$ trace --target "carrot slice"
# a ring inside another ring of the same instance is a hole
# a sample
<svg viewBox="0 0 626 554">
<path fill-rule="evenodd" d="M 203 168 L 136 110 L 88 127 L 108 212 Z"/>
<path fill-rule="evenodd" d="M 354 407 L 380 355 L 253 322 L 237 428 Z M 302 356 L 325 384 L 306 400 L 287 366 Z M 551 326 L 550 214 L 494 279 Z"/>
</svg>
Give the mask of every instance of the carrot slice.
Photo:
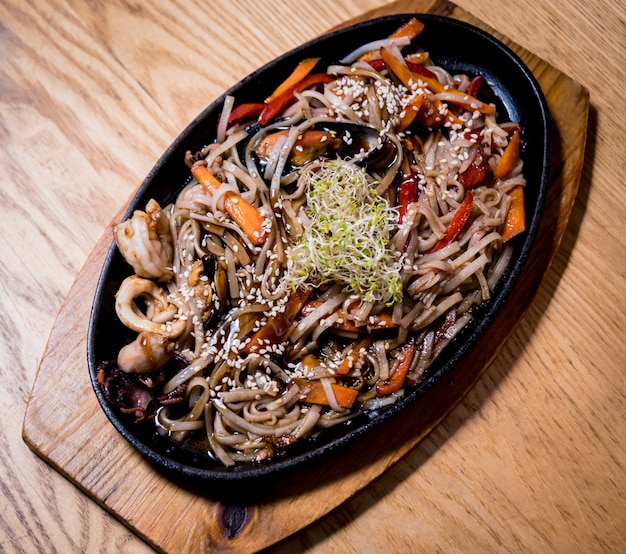
<svg viewBox="0 0 626 554">
<path fill-rule="evenodd" d="M 390 380 L 378 384 L 376 389 L 379 396 L 386 396 L 400 389 L 404 384 L 416 350 L 415 343 L 412 341 L 405 344 L 402 348 L 402 358 L 398 366 L 391 376 Z"/>
<path fill-rule="evenodd" d="M 353 347 L 350 350 L 339 366 L 335 373 L 338 375 L 347 375 L 352 369 L 356 360 L 359 358 L 361 352 L 369 348 L 373 341 L 372 336 L 368 336 L 360 341 Z"/>
<path fill-rule="evenodd" d="M 310 73 L 320 59 L 319 57 L 317 58 L 308 58 L 301 61 L 292 72 L 273 92 L 264 102 L 269 103 L 282 94 L 293 87 Z"/>
<path fill-rule="evenodd" d="M 396 127 L 396 131 L 401 132 L 407 129 L 415 119 L 424 101 L 424 96 L 418 95 L 410 99 L 408 103 L 400 117 L 399 123 Z"/>
<path fill-rule="evenodd" d="M 233 192 L 228 192 L 225 197 L 224 206 L 226 211 L 241 228 L 253 244 L 258 245 L 264 244 L 269 235 L 264 226 L 266 219 L 256 208 L 247 202 L 237 194 Z"/>
<path fill-rule="evenodd" d="M 230 216 L 242 229 L 254 245 L 263 244 L 268 237 L 268 233 L 264 226 L 265 218 L 258 209 L 247 202 L 239 195 L 232 191 L 228 191 L 224 197 L 224 209 Z M 210 195 L 214 195 L 223 184 L 211 173 L 205 165 L 199 163 L 194 165 L 191 169 L 193 175 Z"/>
<path fill-rule="evenodd" d="M 407 37 L 412 40 L 416 37 L 421 33 L 425 26 L 422 22 L 415 18 L 412 18 L 397 30 L 390 35 L 390 38 L 398 38 Z"/>
<path fill-rule="evenodd" d="M 260 328 L 253 334 L 249 343 L 243 348 L 243 352 L 247 354 L 258 352 L 261 348 L 280 343 L 302 309 L 308 298 L 311 293 L 311 289 L 299 288 L 290 294 L 283 311 L 270 318 L 264 326 Z"/>
<path fill-rule="evenodd" d="M 311 354 L 306 354 L 301 361 L 302 370 L 305 375 L 309 372 L 315 369 L 320 366 L 320 361 L 315 355 Z"/>
<path fill-rule="evenodd" d="M 422 22 L 415 18 L 412 18 L 391 34 L 388 38 L 394 39 L 408 37 L 411 41 L 421 33 L 425 26 Z M 373 56 L 371 52 L 370 52 L 361 56 L 360 60 L 370 62 Z"/>
<path fill-rule="evenodd" d="M 320 381 L 311 381 L 301 378 L 293 379 L 301 390 L 300 400 L 311 404 L 330 405 L 324 387 Z M 338 405 L 344 408 L 351 408 L 353 405 L 358 395 L 358 391 L 354 389 L 338 384 L 332 382 L 331 387 Z"/>
<path fill-rule="evenodd" d="M 415 75 L 408 67 L 408 66 L 396 58 L 390 51 L 383 47 L 380 52 L 381 57 L 388 69 L 411 91 L 411 83 L 416 82 Z M 429 79 L 426 76 L 421 76 L 425 79 Z"/>
<path fill-rule="evenodd" d="M 521 144 L 520 135 L 518 132 L 514 132 L 511 137 L 493 173 L 496 178 L 501 179 L 504 177 L 514 169 L 518 163 L 520 158 L 520 150 Z"/>
<path fill-rule="evenodd" d="M 522 186 L 516 186 L 508 192 L 511 202 L 501 233 L 503 242 L 507 241 L 526 230 L 525 221 L 524 191 Z"/>
</svg>

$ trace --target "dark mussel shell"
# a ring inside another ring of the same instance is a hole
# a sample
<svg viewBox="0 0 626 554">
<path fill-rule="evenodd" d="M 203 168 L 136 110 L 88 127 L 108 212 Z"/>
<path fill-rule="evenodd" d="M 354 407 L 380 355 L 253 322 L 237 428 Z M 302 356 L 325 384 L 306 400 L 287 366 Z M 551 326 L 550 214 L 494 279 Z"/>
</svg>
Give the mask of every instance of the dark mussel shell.
<svg viewBox="0 0 626 554">
<path fill-rule="evenodd" d="M 97 383 L 97 368 L 101 362 L 115 358 L 119 349 L 135 336 L 121 325 L 114 311 L 114 296 L 121 282 L 131 271 L 113 244 L 107 255 L 94 299 L 88 335 L 88 361 L 91 380 L 102 408 L 117 430 L 158 468 L 173 476 L 213 483 L 231 483 L 272 476 L 318 460 L 368 433 L 418 399 L 436 383 L 444 378 L 459 363 L 489 326 L 498 312 L 506 306 L 506 300 L 526 261 L 538 229 L 547 188 L 550 152 L 549 114 L 541 89 L 530 71 L 510 49 L 488 34 L 464 22 L 429 14 L 403 14 L 384 17 L 360 23 L 325 35 L 285 54 L 250 75 L 225 93 L 235 96 L 237 103 L 257 101 L 267 96 L 291 71 L 302 58 L 321 56 L 320 67 L 333 63 L 363 43 L 388 36 L 410 18 L 416 16 L 426 25 L 417 41 L 431 56 L 434 62 L 454 73 L 482 74 L 490 84 L 501 117 L 522 123 L 524 172 L 528 183 L 526 190 L 527 232 L 516 240 L 512 261 L 489 302 L 480 307 L 473 320 L 434 363 L 419 388 L 407 389 L 404 399 L 385 410 L 367 413 L 345 426 L 340 426 L 304 443 L 288 457 L 271 460 L 258 465 L 248 464 L 227 469 L 198 449 L 173 444 L 142 427 L 133 425 L 131 418 L 117 412 L 105 399 Z M 222 96 L 206 108 L 181 134 L 167 150 L 146 178 L 130 205 L 127 216 L 154 198 L 162 204 L 170 202 L 188 179 L 188 169 L 184 161 L 186 151 L 196 152 L 212 141 L 224 97 Z"/>
<path fill-rule="evenodd" d="M 373 171 L 379 171 L 391 165 L 398 154 L 396 147 L 392 142 L 384 138 L 378 130 L 373 127 L 338 121 L 336 122 L 320 124 L 320 128 L 333 132 L 341 139 L 342 143 L 337 152 L 338 156 L 345 159 L 351 159 L 358 163 L 366 166 Z"/>
<path fill-rule="evenodd" d="M 326 151 L 322 153 L 316 152 L 313 156 L 323 156 L 330 158 L 336 156 L 342 159 L 350 160 L 359 165 L 366 167 L 375 172 L 389 168 L 398 155 L 397 147 L 384 133 L 371 126 L 340 120 L 319 122 L 308 129 L 310 130 L 328 132 L 336 140 L 332 144 L 328 140 Z M 310 161 L 309 156 L 304 154 L 300 163 L 289 164 L 285 172 L 300 168 L 305 163 Z M 262 174 L 264 163 L 261 156 L 257 156 L 257 163 Z M 260 127 L 256 123 L 254 127 Z"/>
</svg>

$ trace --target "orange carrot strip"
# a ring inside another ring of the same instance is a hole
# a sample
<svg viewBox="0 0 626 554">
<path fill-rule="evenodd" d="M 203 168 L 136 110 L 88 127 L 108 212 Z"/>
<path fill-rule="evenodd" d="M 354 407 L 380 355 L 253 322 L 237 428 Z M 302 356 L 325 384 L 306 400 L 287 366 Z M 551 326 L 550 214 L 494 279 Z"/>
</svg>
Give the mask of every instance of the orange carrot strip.
<svg viewBox="0 0 626 554">
<path fill-rule="evenodd" d="M 407 37 L 412 40 L 421 33 L 425 26 L 422 22 L 415 18 L 411 18 L 410 20 L 397 30 L 390 35 L 390 38 L 396 38 Z"/>
<path fill-rule="evenodd" d="M 267 104 L 294 86 L 310 73 L 320 59 L 319 57 L 317 58 L 308 58 L 301 61 L 292 72 L 273 92 L 265 101 Z"/>
<path fill-rule="evenodd" d="M 508 192 L 511 202 L 505 221 L 503 225 L 503 229 L 501 233 L 503 242 L 507 241 L 526 230 L 525 217 L 524 191 L 522 186 L 516 186 Z"/>
<path fill-rule="evenodd" d="M 361 352 L 367 349 L 372 344 L 373 340 L 370 335 L 359 342 L 353 347 L 350 350 L 347 355 L 342 361 L 335 373 L 338 375 L 347 375 L 352 369 Z"/>
<path fill-rule="evenodd" d="M 191 174 L 199 181 L 208 193 L 212 195 L 217 192 L 220 187 L 221 189 L 222 183 L 208 170 L 207 166 L 200 163 L 196 163 L 191 169 Z"/>
<path fill-rule="evenodd" d="M 500 179 L 504 177 L 514 169 L 519 161 L 520 157 L 520 145 L 521 147 L 520 135 L 517 131 L 511 137 L 493 173 L 496 178 Z"/>
<path fill-rule="evenodd" d="M 400 62 L 390 51 L 385 48 L 381 48 L 380 55 L 388 69 L 393 72 L 400 81 L 411 91 L 411 82 L 416 82 L 417 75 L 410 71 L 407 65 Z M 428 79 L 426 76 L 420 76 L 424 79 Z"/>
<path fill-rule="evenodd" d="M 457 89 L 451 88 L 445 89 L 436 91 L 448 95 L 447 97 L 442 98 L 443 101 L 460 107 L 467 111 L 472 112 L 476 111 L 483 114 L 490 114 L 494 112 L 495 108 L 493 105 L 485 103 L 475 97 L 468 94 Z M 427 79 L 431 82 L 433 80 L 426 77 L 420 77 L 422 80 Z M 443 87 L 439 81 L 435 81 L 439 87 Z M 428 86 L 433 90 L 430 84 Z"/>
<path fill-rule="evenodd" d="M 402 357 L 396 369 L 393 373 L 388 381 L 378 384 L 376 389 L 379 396 L 386 396 L 400 389 L 404 384 L 416 350 L 415 343 L 412 341 L 405 344 L 402 348 Z"/>
<path fill-rule="evenodd" d="M 396 131 L 400 132 L 406 130 L 411 124 L 414 120 L 418 113 L 421 107 L 424 100 L 424 97 L 420 95 L 413 97 L 409 102 L 400 118 L 398 125 L 396 127 Z"/>
<path fill-rule="evenodd" d="M 301 361 L 302 369 L 305 375 L 310 371 L 312 371 L 317 368 L 320 364 L 320 362 L 316 356 L 312 354 L 305 355 Z"/>
<path fill-rule="evenodd" d="M 412 18 L 390 35 L 388 37 L 394 39 L 407 37 L 412 40 L 419 35 L 424 28 L 426 26 L 416 18 Z M 360 60 L 365 61 L 370 61 L 372 58 L 372 53 L 370 52 L 361 56 Z"/>
<path fill-rule="evenodd" d="M 330 405 L 324 387 L 320 381 L 311 381 L 296 377 L 295 381 L 301 391 L 300 400 L 311 404 Z M 344 408 L 351 408 L 353 405 L 358 395 L 358 391 L 354 389 L 338 384 L 332 383 L 331 387 L 338 405 Z"/>
<path fill-rule="evenodd" d="M 264 226 L 265 219 L 256 207 L 252 206 L 239 195 L 233 191 L 229 191 L 224 198 L 224 208 L 231 217 L 242 229 L 254 245 L 263 244 L 268 237 L 268 233 Z M 222 184 L 208 169 L 205 165 L 198 163 L 192 167 L 191 172 L 209 194 L 215 194 Z"/>
<path fill-rule="evenodd" d="M 434 78 L 412 72 L 407 65 L 398 60 L 389 50 L 382 48 L 381 51 L 381 57 L 389 70 L 393 72 L 400 81 L 410 90 L 412 90 L 412 84 L 417 83 L 420 79 L 432 92 L 444 92 L 444 85 Z"/>
<path fill-rule="evenodd" d="M 237 194 L 233 192 L 230 192 L 225 195 L 224 206 L 225 210 L 242 229 L 254 245 L 262 245 L 268 237 L 268 232 L 264 227 L 265 219 L 257 208 L 247 202 Z"/>
<path fill-rule="evenodd" d="M 243 349 L 244 353 L 249 354 L 253 352 L 257 352 L 262 348 L 282 342 L 285 335 L 295 320 L 296 316 L 300 313 L 309 296 L 311 293 L 311 289 L 300 288 L 290 294 L 283 311 L 278 313 L 269 319 L 265 325 L 257 330 L 252 336 L 250 341 Z"/>
</svg>

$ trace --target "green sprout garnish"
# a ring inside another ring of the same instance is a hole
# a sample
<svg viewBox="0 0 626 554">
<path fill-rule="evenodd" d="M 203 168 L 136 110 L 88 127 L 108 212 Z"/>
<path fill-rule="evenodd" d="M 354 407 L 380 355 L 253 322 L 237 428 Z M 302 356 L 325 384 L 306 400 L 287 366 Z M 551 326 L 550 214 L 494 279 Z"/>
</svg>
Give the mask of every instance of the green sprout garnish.
<svg viewBox="0 0 626 554">
<path fill-rule="evenodd" d="M 318 286 L 340 284 L 348 291 L 359 296 L 366 301 L 383 302 L 389 306 L 402 300 L 402 285 L 400 277 L 402 266 L 402 256 L 389 248 L 390 237 L 397 227 L 398 213 L 386 200 L 376 193 L 369 177 L 365 171 L 352 163 L 338 160 L 327 163 L 311 175 L 307 195 L 307 214 L 309 221 L 298 244 L 290 249 L 288 279 L 294 288 L 305 282 Z"/>
</svg>

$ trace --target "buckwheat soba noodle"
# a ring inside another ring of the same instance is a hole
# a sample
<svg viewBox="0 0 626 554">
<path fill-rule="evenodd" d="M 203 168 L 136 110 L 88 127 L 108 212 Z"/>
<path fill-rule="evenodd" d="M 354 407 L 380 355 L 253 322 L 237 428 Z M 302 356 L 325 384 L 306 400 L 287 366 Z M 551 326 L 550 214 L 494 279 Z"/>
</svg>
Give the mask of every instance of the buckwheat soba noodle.
<svg viewBox="0 0 626 554">
<path fill-rule="evenodd" d="M 116 245 L 134 272 L 119 287 L 114 305 L 122 324 L 137 333 L 136 339 L 100 367 L 97 378 L 108 401 L 178 443 L 191 442 L 227 466 L 288 455 L 290 446 L 366 411 L 396 403 L 409 387 L 418 385 L 428 367 L 471 319 L 474 308 L 489 299 L 511 256 L 511 238 L 524 230 L 523 187 L 519 124 L 499 121 L 487 82 L 479 75 L 451 75 L 414 44 L 422 24 L 413 19 L 389 38 L 362 46 L 335 65 L 318 68 L 318 59 L 304 59 L 270 97 L 242 105 L 233 96 L 225 99 L 213 141 L 200 152 L 187 152 L 190 179 L 172 203 L 163 207 L 153 200 L 115 228 Z"/>
</svg>

